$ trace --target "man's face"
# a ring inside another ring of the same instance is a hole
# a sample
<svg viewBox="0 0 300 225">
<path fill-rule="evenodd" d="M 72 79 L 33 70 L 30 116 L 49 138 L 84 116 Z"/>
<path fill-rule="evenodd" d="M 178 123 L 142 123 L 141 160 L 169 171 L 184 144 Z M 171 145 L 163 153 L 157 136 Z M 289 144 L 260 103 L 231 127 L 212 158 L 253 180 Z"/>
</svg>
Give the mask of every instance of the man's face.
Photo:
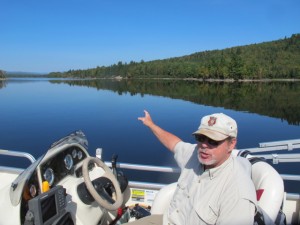
<svg viewBox="0 0 300 225">
<path fill-rule="evenodd" d="M 196 138 L 198 142 L 198 158 L 200 162 L 206 166 L 206 168 L 213 168 L 219 166 L 225 161 L 229 158 L 230 155 L 232 150 L 235 146 L 236 143 L 236 139 L 226 139 L 222 141 L 215 141 L 203 135 L 197 135 Z"/>
</svg>

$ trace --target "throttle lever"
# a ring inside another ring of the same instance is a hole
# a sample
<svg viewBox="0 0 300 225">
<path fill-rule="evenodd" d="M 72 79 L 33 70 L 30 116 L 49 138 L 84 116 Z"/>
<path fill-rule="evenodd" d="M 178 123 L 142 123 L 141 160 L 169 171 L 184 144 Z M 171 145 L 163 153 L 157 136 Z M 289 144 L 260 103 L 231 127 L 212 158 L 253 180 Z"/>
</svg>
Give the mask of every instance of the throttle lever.
<svg viewBox="0 0 300 225">
<path fill-rule="evenodd" d="M 112 171 L 116 178 L 117 178 L 117 168 L 116 167 L 118 155 L 117 154 L 113 154 L 112 156 L 111 163 L 112 167 Z"/>
</svg>

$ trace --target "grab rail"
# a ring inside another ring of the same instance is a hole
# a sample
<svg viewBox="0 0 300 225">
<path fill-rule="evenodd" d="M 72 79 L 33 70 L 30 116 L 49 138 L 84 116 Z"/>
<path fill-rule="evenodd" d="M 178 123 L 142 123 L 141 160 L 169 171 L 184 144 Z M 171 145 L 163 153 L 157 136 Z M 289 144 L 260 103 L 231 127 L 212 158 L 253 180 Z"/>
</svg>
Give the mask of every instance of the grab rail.
<svg viewBox="0 0 300 225">
<path fill-rule="evenodd" d="M 175 167 L 156 166 L 148 165 L 135 164 L 125 163 L 118 163 L 116 164 L 117 168 L 125 169 L 138 170 L 156 172 L 179 173 L 180 173 L 180 169 Z M 300 181 L 300 175 L 284 174 L 280 174 L 283 180 L 289 180 Z M 111 162 L 105 161 L 105 164 L 110 167 L 111 167 Z M 162 184 L 161 184 L 157 186 L 164 185 Z M 137 184 L 140 185 L 142 184 Z"/>
<path fill-rule="evenodd" d="M 281 176 L 283 180 L 298 181 L 300 181 L 300 175 L 296 175 L 286 174 L 280 174 L 280 176 Z"/>
<path fill-rule="evenodd" d="M 19 157 L 27 158 L 31 163 L 35 162 L 36 160 L 31 154 L 24 152 L 17 151 L 7 150 L 0 149 L 0 155 L 5 155 Z"/>
<path fill-rule="evenodd" d="M 300 139 L 293 139 L 295 140 L 278 141 L 272 142 L 268 142 L 260 143 L 258 148 L 253 148 L 239 149 L 242 150 L 246 150 L 252 152 L 250 153 L 255 153 L 273 151 L 287 150 L 290 151 L 296 149 L 300 149 Z"/>
<path fill-rule="evenodd" d="M 271 160 L 273 164 L 277 164 L 281 162 L 281 163 L 294 162 L 300 162 L 300 154 L 294 153 L 292 154 L 254 154 L 251 156 L 262 157 L 266 159 Z"/>
<path fill-rule="evenodd" d="M 175 167 L 155 166 L 151 165 L 150 165 L 132 164 L 128 163 L 118 163 L 115 165 L 119 168 L 126 169 L 138 170 L 147 171 L 161 172 L 178 173 L 180 172 L 180 169 Z M 105 161 L 105 164 L 110 167 L 111 167 L 111 162 Z"/>
</svg>

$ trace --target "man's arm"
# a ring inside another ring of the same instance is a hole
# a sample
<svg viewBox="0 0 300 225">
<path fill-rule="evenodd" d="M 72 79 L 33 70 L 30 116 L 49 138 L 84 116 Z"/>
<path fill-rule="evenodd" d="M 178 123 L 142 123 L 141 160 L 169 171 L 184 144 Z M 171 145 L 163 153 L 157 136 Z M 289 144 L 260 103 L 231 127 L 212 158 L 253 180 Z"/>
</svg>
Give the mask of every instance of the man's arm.
<svg viewBox="0 0 300 225">
<path fill-rule="evenodd" d="M 173 134 L 169 132 L 164 130 L 158 126 L 153 122 L 151 117 L 149 113 L 145 110 L 144 109 L 145 116 L 143 117 L 139 117 L 138 120 L 142 121 L 145 126 L 149 127 L 154 134 L 165 147 L 171 151 L 174 152 L 175 145 L 179 142 L 181 141 L 181 139 Z"/>
</svg>

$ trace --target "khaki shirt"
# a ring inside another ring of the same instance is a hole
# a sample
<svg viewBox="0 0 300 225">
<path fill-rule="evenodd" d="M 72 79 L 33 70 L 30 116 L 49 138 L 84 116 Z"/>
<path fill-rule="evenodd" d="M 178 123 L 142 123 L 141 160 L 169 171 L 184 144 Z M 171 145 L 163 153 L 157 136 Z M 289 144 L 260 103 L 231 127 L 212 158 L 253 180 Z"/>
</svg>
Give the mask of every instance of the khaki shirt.
<svg viewBox="0 0 300 225">
<path fill-rule="evenodd" d="M 242 225 L 253 224 L 254 220 L 256 200 L 256 194 L 254 185 L 251 179 L 251 165 L 247 159 L 239 157 L 231 157 L 218 167 L 204 171 L 203 165 L 198 162 L 198 152 L 196 146 L 188 143 L 180 142 L 175 147 L 175 158 L 181 170 L 181 175 L 180 175 L 175 193 L 167 211 L 164 215 L 163 224 L 190 225 L 215 224 Z"/>
</svg>

